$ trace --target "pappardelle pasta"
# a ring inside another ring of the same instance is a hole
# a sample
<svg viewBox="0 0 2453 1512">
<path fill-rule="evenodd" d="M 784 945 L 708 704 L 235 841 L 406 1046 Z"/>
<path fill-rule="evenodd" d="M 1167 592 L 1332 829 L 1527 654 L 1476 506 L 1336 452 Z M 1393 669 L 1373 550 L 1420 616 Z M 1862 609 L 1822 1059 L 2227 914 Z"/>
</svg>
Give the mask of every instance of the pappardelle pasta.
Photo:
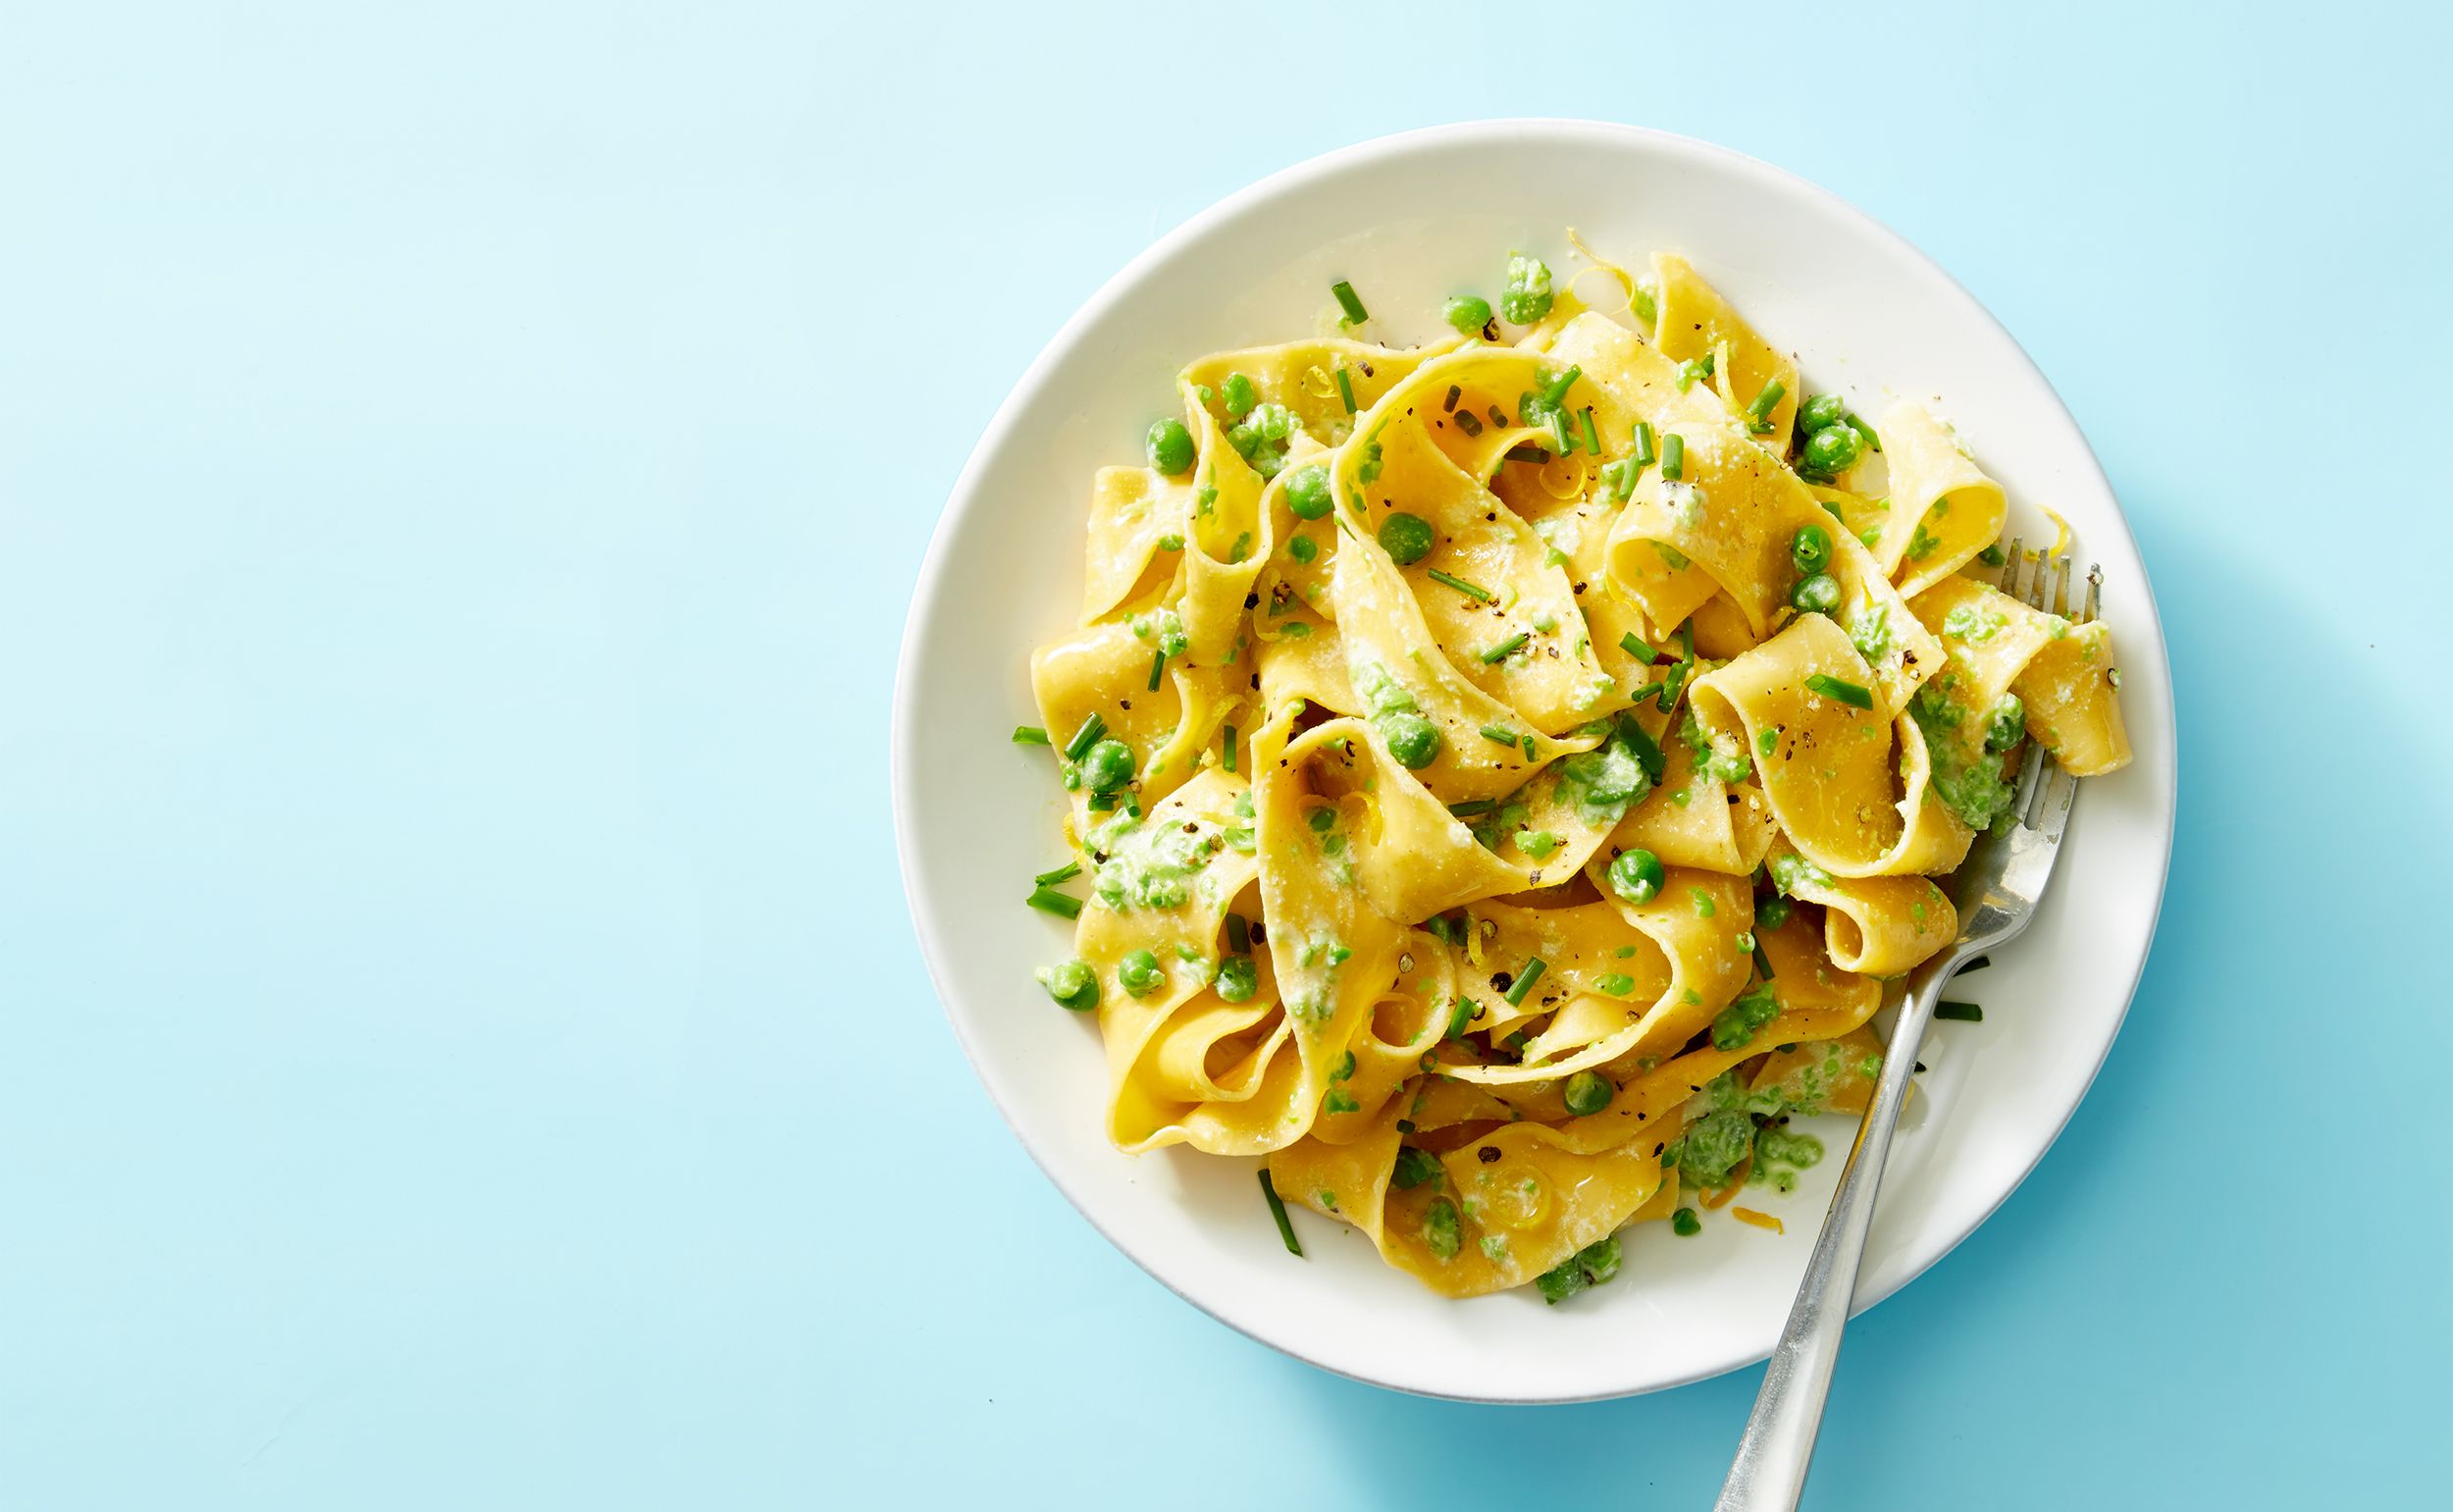
<svg viewBox="0 0 2453 1512">
<path fill-rule="evenodd" d="M 1835 394 L 1807 395 L 1798 369 L 1679 256 L 1655 254 L 1647 278 L 1596 259 L 1571 283 L 1516 256 L 1499 301 L 1451 299 L 1452 339 L 1400 350 L 1358 339 L 1369 311 L 1340 282 L 1338 334 L 1201 357 L 1178 375 L 1182 415 L 1152 425 L 1145 465 L 1103 468 L 1092 486 L 1080 628 L 1031 657 L 1041 723 L 1015 735 L 1057 756 L 1071 858 L 1038 878 L 1031 904 L 1074 920 L 1073 957 L 1038 973 L 1056 1003 L 1096 1016 L 1109 1066 L 1108 1134 L 1127 1153 L 1174 1144 L 1267 1161 L 1261 1184 L 1293 1250 L 1281 1197 L 1362 1229 L 1388 1263 L 1458 1298 L 1533 1282 L 1553 1302 L 1617 1274 L 1624 1226 L 1660 1218 L 1684 1234 L 1749 1185 L 1785 1192 L 1822 1148 L 1792 1120 L 1863 1111 L 1882 1053 L 1869 1021 L 1895 980 L 1954 939 L 1958 919 L 1937 883 L 2007 808 L 2018 746 L 2035 739 L 2082 777 L 2128 760 L 2107 630 L 2032 609 L 1996 589 L 2008 500 L 1938 415 L 1903 400 L 1870 426 Z"/>
</svg>

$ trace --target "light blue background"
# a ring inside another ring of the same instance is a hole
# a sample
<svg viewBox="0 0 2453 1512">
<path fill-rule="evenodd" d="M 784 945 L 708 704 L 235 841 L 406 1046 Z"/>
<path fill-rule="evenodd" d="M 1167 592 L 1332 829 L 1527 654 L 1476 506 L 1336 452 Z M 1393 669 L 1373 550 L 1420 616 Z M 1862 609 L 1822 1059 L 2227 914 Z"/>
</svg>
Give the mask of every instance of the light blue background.
<svg viewBox="0 0 2453 1512">
<path fill-rule="evenodd" d="M 1322 4 L 1066 15 L 1032 7 L 225 5 L 142 9 L 9 6 L 0 37 L 0 1498 L 18 1508 L 279 1506 L 1699 1507 L 1719 1479 L 1758 1372 L 1643 1400 L 1541 1412 L 1436 1405 L 1334 1381 L 1239 1338 L 1162 1291 L 1078 1221 L 1007 1134 L 962 1060 L 925 983 L 892 870 L 884 736 L 899 624 L 941 499 L 1005 391 L 1076 304 L 1157 235 L 1229 190 L 1313 153 L 1408 126 L 1512 113 L 1612 117 L 1715 138 L 1824 182 L 1930 250 L 2024 339 L 2098 445 L 2154 569 L 2181 696 L 2183 811 L 2158 949 L 2114 1059 L 2052 1157 L 1981 1233 L 1853 1330 L 1815 1486 L 1820 1507 L 2415 1506 L 2453 1474 L 2444 1127 L 2445 661 L 2446 26 L 2440 7 L 2070 6 L 1758 7 L 1668 39 L 1654 8 L 1415 7 L 1382 26 Z"/>
</svg>

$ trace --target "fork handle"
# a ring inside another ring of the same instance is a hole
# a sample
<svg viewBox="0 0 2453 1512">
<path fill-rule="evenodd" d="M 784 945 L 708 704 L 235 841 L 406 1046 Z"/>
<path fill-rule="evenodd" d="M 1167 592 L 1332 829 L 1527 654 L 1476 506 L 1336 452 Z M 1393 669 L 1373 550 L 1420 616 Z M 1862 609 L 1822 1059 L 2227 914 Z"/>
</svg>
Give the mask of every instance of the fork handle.
<svg viewBox="0 0 2453 1512">
<path fill-rule="evenodd" d="M 1813 1454 L 1888 1152 L 1921 1043 L 1945 985 L 1959 962 L 1956 954 L 1941 969 L 1923 972 L 1902 1005 L 1872 1100 L 1848 1158 L 1802 1281 L 1768 1369 L 1714 1512 L 1783 1512 L 1798 1507 Z"/>
</svg>

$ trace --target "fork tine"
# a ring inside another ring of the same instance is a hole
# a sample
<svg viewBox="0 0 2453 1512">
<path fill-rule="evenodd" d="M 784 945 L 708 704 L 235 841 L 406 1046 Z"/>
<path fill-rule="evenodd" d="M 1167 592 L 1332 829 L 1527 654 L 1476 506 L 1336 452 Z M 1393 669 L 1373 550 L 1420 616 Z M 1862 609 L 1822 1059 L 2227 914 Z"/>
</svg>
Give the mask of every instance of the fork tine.
<svg viewBox="0 0 2453 1512">
<path fill-rule="evenodd" d="M 2028 827 L 2039 832 L 2049 841 L 2058 841 L 2065 828 L 2079 784 L 2078 779 L 2067 772 L 2059 761 L 2048 757 L 2031 811 L 2024 821 Z"/>
<path fill-rule="evenodd" d="M 2070 813 L 2078 784 L 2037 739 L 2026 740 L 2012 786 L 2011 813 L 2022 827 L 2040 833 L 2048 841 L 2058 841 Z M 2073 604 L 2072 586 L 2074 562 L 2066 552 L 2055 558 L 2047 550 L 2026 551 L 2023 538 L 2011 539 L 1998 589 L 2031 608 L 2069 617 Z M 2080 623 L 2096 617 L 2100 604 L 2102 575 L 2100 565 L 2090 565 Z"/>
<path fill-rule="evenodd" d="M 2100 564 L 2091 564 L 2087 577 L 2087 591 L 2082 611 L 2079 617 L 2079 624 L 2092 622 L 2099 617 L 2103 576 Z"/>
<path fill-rule="evenodd" d="M 2048 757 L 2041 742 L 2030 739 L 2025 742 L 2016 778 L 2012 787 L 2012 810 L 2023 824 L 2041 786 L 2040 777 L 2042 768 Z"/>
</svg>

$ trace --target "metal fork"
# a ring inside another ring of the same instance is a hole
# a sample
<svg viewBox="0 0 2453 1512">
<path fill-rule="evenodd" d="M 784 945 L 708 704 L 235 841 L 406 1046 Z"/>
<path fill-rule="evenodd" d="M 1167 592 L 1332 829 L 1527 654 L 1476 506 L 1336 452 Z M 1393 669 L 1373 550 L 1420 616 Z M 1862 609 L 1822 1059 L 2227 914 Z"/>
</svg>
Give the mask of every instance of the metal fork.
<svg viewBox="0 0 2453 1512">
<path fill-rule="evenodd" d="M 1715 1512 L 1783 1512 L 1797 1507 L 1807 1476 L 1862 1257 L 1884 1166 L 1924 1035 L 1946 983 L 1971 958 L 2013 939 L 2029 925 L 2052 872 L 2078 785 L 2037 742 L 2030 741 L 2015 787 L 2009 822 L 1980 836 L 1952 881 L 1961 928 L 1953 945 L 1910 973 L 1878 1082 L 1720 1496 Z M 2010 546 L 2002 590 L 2034 607 L 2068 616 L 2071 564 L 2066 554 L 2051 570 L 2040 551 L 2031 564 L 2019 539 Z M 2101 568 L 2090 566 L 2080 623 L 2093 620 L 2100 609 Z"/>
</svg>

